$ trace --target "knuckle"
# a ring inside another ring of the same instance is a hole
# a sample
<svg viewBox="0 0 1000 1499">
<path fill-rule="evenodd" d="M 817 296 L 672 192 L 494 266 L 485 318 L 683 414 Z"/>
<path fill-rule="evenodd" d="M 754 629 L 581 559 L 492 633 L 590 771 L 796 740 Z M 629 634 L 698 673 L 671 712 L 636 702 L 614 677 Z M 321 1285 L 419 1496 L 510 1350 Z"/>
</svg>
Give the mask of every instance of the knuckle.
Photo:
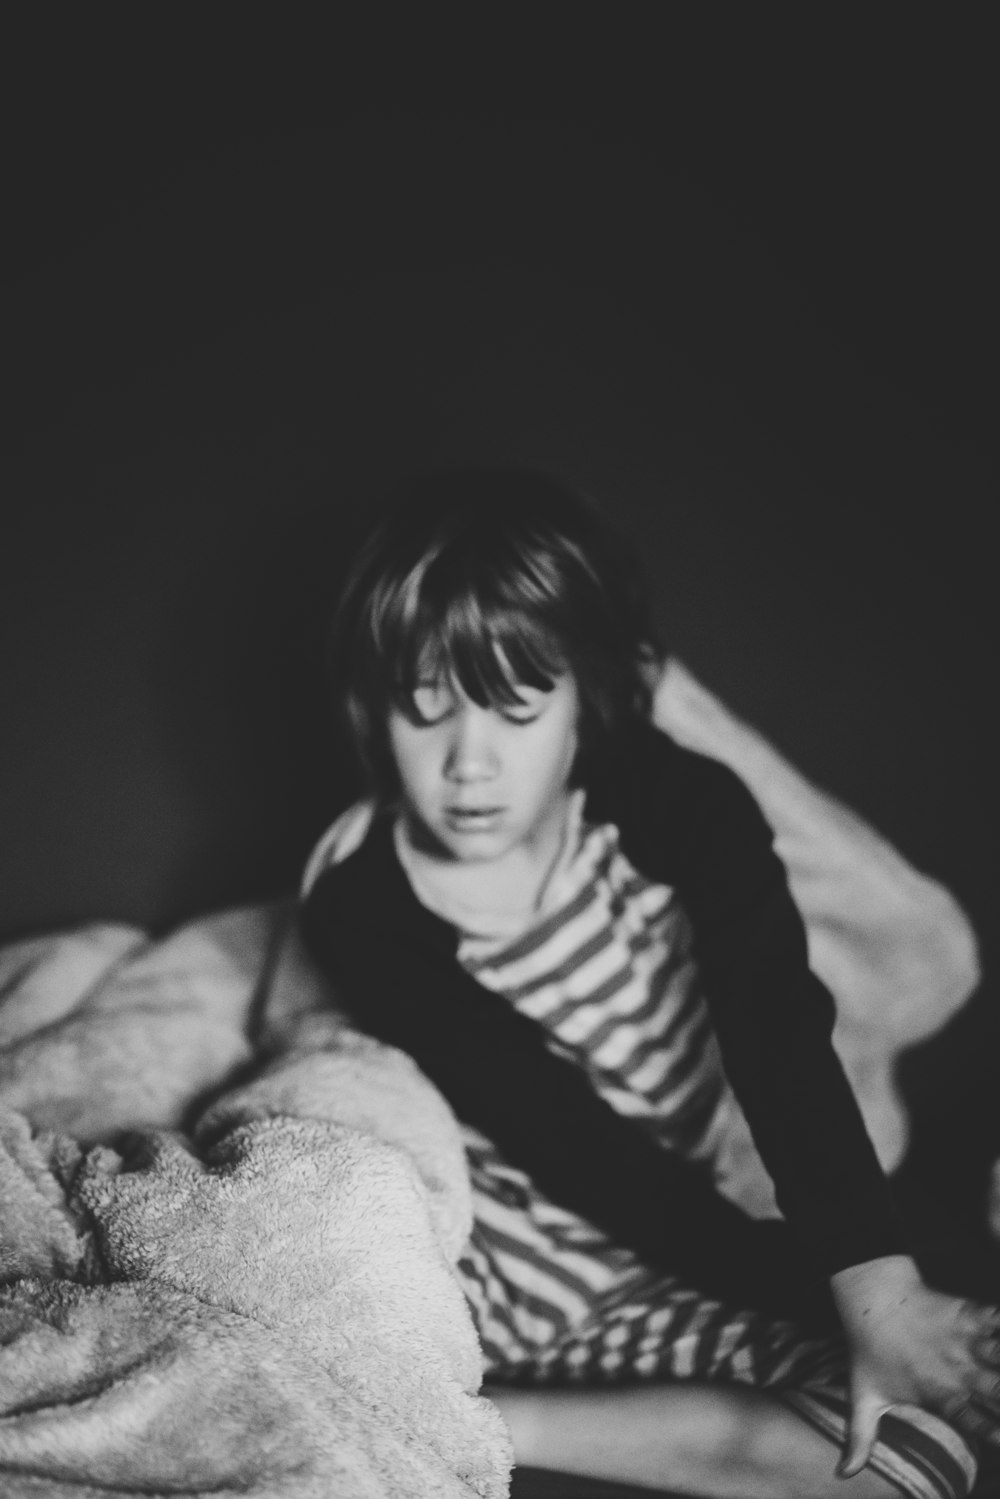
<svg viewBox="0 0 1000 1499">
<path fill-rule="evenodd" d="M 976 1353 L 980 1360 L 991 1365 L 1000 1364 L 1000 1339 L 992 1331 L 982 1334 L 976 1341 Z"/>
</svg>

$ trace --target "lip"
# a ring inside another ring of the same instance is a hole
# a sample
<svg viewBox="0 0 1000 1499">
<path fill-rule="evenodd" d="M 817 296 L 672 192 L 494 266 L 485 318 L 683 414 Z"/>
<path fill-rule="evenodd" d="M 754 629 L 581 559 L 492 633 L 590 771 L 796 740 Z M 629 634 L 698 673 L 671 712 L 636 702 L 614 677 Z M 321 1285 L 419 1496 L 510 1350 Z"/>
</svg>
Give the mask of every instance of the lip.
<svg viewBox="0 0 1000 1499">
<path fill-rule="evenodd" d="M 473 830 L 489 827 L 503 815 L 504 808 L 499 806 L 477 807 L 450 806 L 444 809 L 445 817 L 451 826 Z"/>
</svg>

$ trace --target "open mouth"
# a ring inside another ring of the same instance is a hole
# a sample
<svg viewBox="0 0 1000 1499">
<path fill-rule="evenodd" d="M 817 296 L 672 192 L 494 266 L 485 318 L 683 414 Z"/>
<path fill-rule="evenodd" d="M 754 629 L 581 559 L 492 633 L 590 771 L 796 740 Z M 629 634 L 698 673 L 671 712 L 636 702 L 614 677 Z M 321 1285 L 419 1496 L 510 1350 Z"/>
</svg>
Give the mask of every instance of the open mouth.
<svg viewBox="0 0 1000 1499">
<path fill-rule="evenodd" d="M 446 820 L 453 828 L 465 830 L 481 830 L 491 827 L 501 816 L 504 810 L 499 807 L 479 807 L 473 808 L 449 807 L 445 809 Z"/>
</svg>

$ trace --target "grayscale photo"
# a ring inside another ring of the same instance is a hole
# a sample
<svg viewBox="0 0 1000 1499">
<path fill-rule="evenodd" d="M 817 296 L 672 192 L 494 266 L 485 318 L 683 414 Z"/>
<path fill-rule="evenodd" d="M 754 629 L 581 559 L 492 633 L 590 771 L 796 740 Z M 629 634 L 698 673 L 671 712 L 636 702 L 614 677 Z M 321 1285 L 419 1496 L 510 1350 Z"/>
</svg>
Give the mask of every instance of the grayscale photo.
<svg viewBox="0 0 1000 1499">
<path fill-rule="evenodd" d="M 1000 1499 L 1000 1063 L 996 655 L 998 89 L 986 8 L 664 3 L 323 7 L 51 2 L 4 16 L 0 466 L 0 1499 Z"/>
</svg>

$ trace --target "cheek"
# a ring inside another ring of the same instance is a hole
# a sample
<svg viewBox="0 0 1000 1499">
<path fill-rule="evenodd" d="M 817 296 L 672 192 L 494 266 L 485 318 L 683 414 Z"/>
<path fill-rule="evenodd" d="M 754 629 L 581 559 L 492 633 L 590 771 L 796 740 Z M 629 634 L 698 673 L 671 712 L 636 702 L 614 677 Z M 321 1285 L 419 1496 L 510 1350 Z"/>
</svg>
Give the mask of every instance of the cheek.
<svg viewBox="0 0 1000 1499">
<path fill-rule="evenodd" d="M 576 759 L 578 745 L 575 724 L 575 716 L 571 716 L 554 731 L 545 746 L 543 758 L 546 769 L 543 779 L 545 791 L 550 795 L 562 790 L 568 782 Z"/>
<path fill-rule="evenodd" d="M 580 736 L 581 711 L 578 699 L 574 693 L 573 701 L 567 707 L 563 723 L 563 753 L 565 761 L 570 768 L 575 761 L 580 747 Z"/>
<path fill-rule="evenodd" d="M 387 738 L 391 757 L 399 780 L 405 786 L 419 785 L 426 774 L 427 747 L 423 739 L 417 736 L 410 725 L 405 722 L 390 722 Z"/>
</svg>

